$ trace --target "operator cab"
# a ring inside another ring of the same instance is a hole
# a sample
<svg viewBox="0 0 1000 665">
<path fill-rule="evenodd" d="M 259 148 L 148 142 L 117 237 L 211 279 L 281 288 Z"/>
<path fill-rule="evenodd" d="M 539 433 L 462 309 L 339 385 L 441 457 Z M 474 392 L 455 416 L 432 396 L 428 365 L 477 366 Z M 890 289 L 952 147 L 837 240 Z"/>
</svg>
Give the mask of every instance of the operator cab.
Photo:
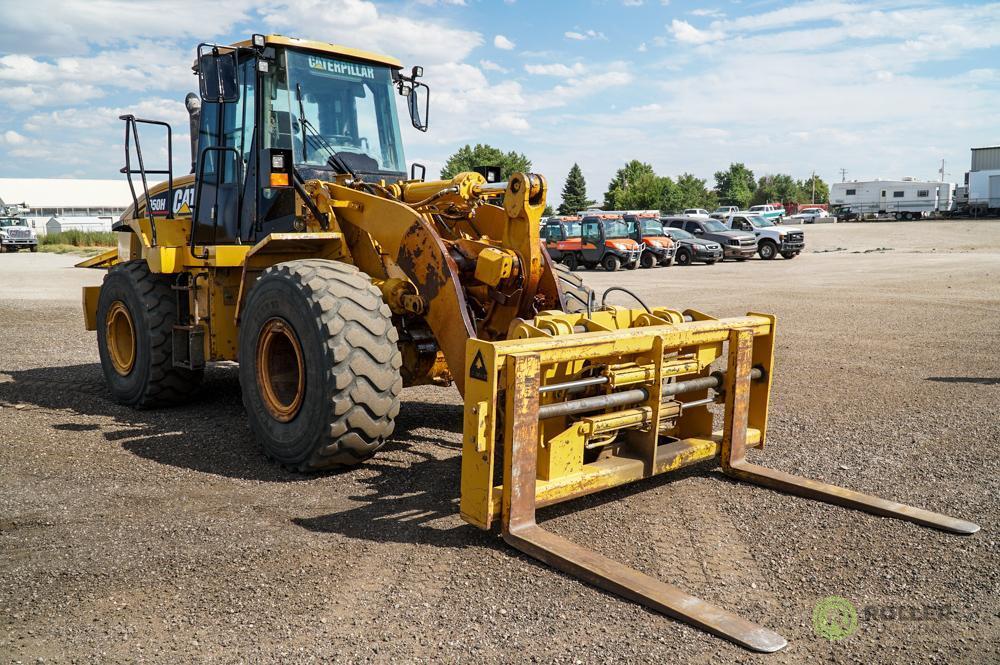
<svg viewBox="0 0 1000 665">
<path fill-rule="evenodd" d="M 193 146 L 195 179 L 193 244 L 253 243 L 271 233 L 303 230 L 296 216 L 296 191 L 309 179 L 332 181 L 343 177 L 375 183 L 390 183 L 406 178 L 406 165 L 395 105 L 396 93 L 405 95 L 413 126 L 425 132 L 429 98 L 428 86 L 417 81 L 423 70 L 416 66 L 409 77 L 401 73 L 401 64 L 392 58 L 323 43 L 276 36 L 255 35 L 252 40 L 227 47 L 200 44 L 195 69 L 199 76 L 200 104 L 197 139 Z"/>
</svg>

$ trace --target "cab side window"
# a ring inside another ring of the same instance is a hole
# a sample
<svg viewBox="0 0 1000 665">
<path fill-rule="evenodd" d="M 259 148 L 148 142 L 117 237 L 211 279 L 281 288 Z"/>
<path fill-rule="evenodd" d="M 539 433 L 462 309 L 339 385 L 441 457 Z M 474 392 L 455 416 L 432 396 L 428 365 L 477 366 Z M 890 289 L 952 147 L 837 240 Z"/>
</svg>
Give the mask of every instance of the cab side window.
<svg viewBox="0 0 1000 665">
<path fill-rule="evenodd" d="M 585 242 L 600 242 L 600 235 L 599 222 L 595 220 L 596 221 L 584 221 L 582 227 L 582 235 Z"/>
<path fill-rule="evenodd" d="M 689 221 L 685 223 L 684 230 L 685 230 L 693 234 L 696 233 L 701 232 L 701 225 L 698 223 L 693 221 Z"/>
</svg>

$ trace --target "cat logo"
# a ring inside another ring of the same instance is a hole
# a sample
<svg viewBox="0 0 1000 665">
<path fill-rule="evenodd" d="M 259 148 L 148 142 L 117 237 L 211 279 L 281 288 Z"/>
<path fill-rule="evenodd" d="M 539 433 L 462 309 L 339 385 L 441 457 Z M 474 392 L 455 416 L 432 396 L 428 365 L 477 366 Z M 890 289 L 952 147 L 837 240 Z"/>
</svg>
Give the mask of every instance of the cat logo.
<svg viewBox="0 0 1000 665">
<path fill-rule="evenodd" d="M 171 208 L 173 215 L 191 215 L 191 207 L 194 201 L 194 185 L 182 186 L 174 189 Z M 167 216 L 167 206 L 168 192 L 161 192 L 150 197 L 150 208 L 154 216 Z"/>
<path fill-rule="evenodd" d="M 488 378 L 486 365 L 481 351 L 478 350 L 471 365 L 469 371 L 469 377 L 486 382 Z"/>
</svg>

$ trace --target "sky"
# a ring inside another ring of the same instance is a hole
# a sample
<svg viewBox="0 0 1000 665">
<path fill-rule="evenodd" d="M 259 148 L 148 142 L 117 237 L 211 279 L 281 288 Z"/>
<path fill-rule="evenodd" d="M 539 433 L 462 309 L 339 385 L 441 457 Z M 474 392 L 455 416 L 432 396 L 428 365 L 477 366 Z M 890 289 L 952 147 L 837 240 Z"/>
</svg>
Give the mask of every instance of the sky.
<svg viewBox="0 0 1000 665">
<path fill-rule="evenodd" d="M 258 31 L 336 43 L 397 56 L 408 67 L 422 64 L 431 92 L 430 130 L 420 134 L 401 118 L 407 161 L 424 163 L 433 176 L 457 147 L 480 142 L 525 153 L 550 183 L 549 203 L 557 204 L 566 173 L 575 161 L 583 169 L 591 198 L 599 200 L 615 171 L 632 158 L 651 163 L 661 176 L 688 172 L 709 180 L 731 162 L 742 161 L 758 175 L 787 172 L 802 180 L 814 172 L 829 182 L 851 179 L 915 177 L 937 179 L 943 158 L 947 181 L 962 182 L 972 147 L 1000 144 L 1000 3 L 920 1 L 852 2 L 777 2 L 769 0 L 416 0 L 388 2 L 364 0 L 34 0 L 0 3 L 0 177 L 116 178 L 123 161 L 121 113 L 169 121 L 175 132 L 175 173 L 189 171 L 185 94 L 197 86 L 190 69 L 198 42 L 233 43 Z M 166 154 L 161 142 L 150 134 L 145 150 Z"/>
</svg>

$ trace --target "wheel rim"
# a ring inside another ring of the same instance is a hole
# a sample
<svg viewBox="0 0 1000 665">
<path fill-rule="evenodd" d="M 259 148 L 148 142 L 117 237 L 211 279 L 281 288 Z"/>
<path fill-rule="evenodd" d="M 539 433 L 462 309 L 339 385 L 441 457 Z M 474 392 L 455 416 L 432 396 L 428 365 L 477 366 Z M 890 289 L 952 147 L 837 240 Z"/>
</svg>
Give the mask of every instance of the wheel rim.
<svg viewBox="0 0 1000 665">
<path fill-rule="evenodd" d="M 258 340 L 256 358 L 257 380 L 265 407 L 272 417 L 281 422 L 287 422 L 294 418 L 302 404 L 305 386 L 305 371 L 301 347 L 296 335 L 286 321 L 277 317 L 268 320 L 262 328 Z"/>
<path fill-rule="evenodd" d="M 126 305 L 121 301 L 114 301 L 108 311 L 106 318 L 106 340 L 112 366 L 119 375 L 127 376 L 135 366 L 136 348 L 135 330 L 132 318 Z"/>
</svg>

